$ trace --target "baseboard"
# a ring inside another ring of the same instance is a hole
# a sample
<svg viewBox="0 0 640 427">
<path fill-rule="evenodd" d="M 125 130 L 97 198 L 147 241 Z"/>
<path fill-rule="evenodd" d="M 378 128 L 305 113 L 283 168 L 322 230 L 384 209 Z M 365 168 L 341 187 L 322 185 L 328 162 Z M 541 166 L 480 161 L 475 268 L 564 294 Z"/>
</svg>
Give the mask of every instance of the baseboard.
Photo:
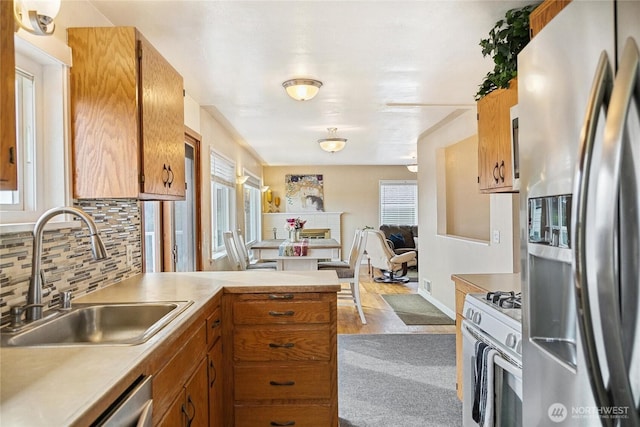
<svg viewBox="0 0 640 427">
<path fill-rule="evenodd" d="M 456 317 L 455 312 L 446 306 L 436 299 L 430 294 L 426 293 L 422 288 L 418 288 L 418 294 L 419 294 L 449 317 L 455 321 Z"/>
</svg>

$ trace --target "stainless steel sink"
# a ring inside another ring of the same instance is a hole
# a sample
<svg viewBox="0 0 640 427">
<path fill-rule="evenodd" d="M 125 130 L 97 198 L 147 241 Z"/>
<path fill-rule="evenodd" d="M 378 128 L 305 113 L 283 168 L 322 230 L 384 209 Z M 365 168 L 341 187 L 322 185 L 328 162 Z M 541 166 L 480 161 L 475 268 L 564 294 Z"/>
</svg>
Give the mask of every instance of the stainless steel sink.
<svg viewBox="0 0 640 427">
<path fill-rule="evenodd" d="M 3 332 L 1 338 L 1 346 L 45 346 L 68 345 L 137 345 L 146 341 L 175 318 L 190 305 L 193 301 L 178 301 L 176 302 L 167 302 L 96 304 L 76 304 L 72 309 L 59 312 L 27 325 L 22 330 L 15 332 Z"/>
</svg>

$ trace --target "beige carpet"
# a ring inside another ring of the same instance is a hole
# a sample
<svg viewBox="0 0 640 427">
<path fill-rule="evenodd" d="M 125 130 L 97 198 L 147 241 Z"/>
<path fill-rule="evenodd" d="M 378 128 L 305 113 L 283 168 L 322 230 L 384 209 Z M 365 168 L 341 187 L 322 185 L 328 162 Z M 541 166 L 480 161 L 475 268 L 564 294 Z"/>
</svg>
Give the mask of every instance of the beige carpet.
<svg viewBox="0 0 640 427">
<path fill-rule="evenodd" d="M 382 294 L 382 298 L 392 307 L 394 311 L 406 325 L 451 325 L 455 323 L 454 320 L 449 317 L 428 301 L 418 294 Z"/>
</svg>

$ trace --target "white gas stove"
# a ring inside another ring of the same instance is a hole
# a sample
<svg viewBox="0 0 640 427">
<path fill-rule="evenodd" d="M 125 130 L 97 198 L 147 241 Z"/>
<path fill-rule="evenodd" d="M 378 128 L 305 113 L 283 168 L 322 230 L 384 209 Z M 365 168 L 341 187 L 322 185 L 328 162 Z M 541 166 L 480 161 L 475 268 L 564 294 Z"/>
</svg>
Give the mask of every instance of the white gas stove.
<svg viewBox="0 0 640 427">
<path fill-rule="evenodd" d="M 519 294 L 511 292 L 493 292 L 486 294 L 467 294 L 463 310 L 463 316 L 467 321 L 472 323 L 480 336 L 476 337 L 495 348 L 521 367 L 522 353 L 521 299 Z"/>
</svg>

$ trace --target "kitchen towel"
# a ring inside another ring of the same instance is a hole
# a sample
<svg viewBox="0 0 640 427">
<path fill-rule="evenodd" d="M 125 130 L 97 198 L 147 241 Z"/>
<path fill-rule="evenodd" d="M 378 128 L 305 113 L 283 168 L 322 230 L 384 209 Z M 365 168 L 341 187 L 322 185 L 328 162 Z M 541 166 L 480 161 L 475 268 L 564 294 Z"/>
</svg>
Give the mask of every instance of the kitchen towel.
<svg viewBox="0 0 640 427">
<path fill-rule="evenodd" d="M 472 413 L 473 420 L 481 426 L 493 426 L 493 401 L 494 385 L 493 381 L 494 369 L 493 359 L 498 352 L 483 342 L 476 342 L 475 349 L 476 357 L 474 371 L 474 399 Z"/>
</svg>

